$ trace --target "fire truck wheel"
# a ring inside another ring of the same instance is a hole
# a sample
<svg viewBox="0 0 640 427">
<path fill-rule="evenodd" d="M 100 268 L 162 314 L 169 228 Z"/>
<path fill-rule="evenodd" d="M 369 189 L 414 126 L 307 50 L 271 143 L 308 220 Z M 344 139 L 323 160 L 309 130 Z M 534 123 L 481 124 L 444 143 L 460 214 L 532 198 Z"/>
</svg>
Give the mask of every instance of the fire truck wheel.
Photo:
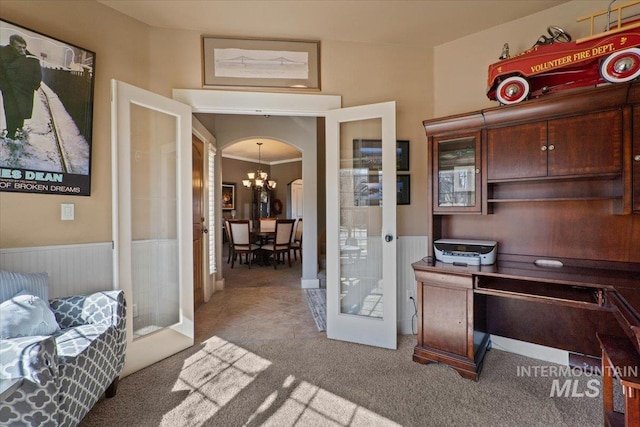
<svg viewBox="0 0 640 427">
<path fill-rule="evenodd" d="M 600 69 L 602 77 L 607 81 L 613 83 L 621 83 L 631 81 L 640 75 L 640 48 L 631 48 L 622 51 L 616 52 L 608 56 L 602 63 Z"/>
<path fill-rule="evenodd" d="M 528 82 L 524 78 L 517 76 L 511 76 L 502 81 L 497 88 L 496 95 L 497 100 L 502 104 L 512 104 L 520 102 L 525 99 L 526 99 L 529 94 L 530 87 Z"/>
</svg>

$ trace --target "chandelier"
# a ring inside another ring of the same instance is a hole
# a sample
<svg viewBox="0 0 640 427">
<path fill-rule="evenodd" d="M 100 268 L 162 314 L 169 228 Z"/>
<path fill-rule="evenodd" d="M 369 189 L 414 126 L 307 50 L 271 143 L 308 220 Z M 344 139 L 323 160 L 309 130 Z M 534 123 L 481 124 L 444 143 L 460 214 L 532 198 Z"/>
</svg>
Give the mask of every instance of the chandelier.
<svg viewBox="0 0 640 427">
<path fill-rule="evenodd" d="M 256 172 L 251 172 L 247 173 L 248 179 L 243 180 L 242 182 L 245 187 L 250 188 L 254 187 L 259 188 L 264 186 L 270 189 L 276 188 L 276 180 L 268 180 L 268 174 L 261 169 L 261 146 L 264 144 L 261 142 L 257 142 L 259 150 L 259 164 L 258 168 Z"/>
</svg>

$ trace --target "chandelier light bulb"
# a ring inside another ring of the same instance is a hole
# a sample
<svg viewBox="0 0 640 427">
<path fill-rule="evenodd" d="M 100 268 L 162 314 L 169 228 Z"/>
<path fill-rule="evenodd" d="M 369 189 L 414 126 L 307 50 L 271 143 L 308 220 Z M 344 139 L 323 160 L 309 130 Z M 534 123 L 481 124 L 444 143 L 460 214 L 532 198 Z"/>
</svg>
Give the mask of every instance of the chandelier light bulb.
<svg viewBox="0 0 640 427">
<path fill-rule="evenodd" d="M 256 172 L 248 172 L 247 175 L 248 179 L 242 180 L 243 186 L 249 188 L 254 187 L 261 187 L 266 185 L 267 187 L 272 189 L 276 187 L 276 180 L 268 180 L 268 173 L 261 169 L 261 146 L 264 144 L 261 142 L 257 142 L 259 149 L 259 162 L 258 168 Z"/>
</svg>

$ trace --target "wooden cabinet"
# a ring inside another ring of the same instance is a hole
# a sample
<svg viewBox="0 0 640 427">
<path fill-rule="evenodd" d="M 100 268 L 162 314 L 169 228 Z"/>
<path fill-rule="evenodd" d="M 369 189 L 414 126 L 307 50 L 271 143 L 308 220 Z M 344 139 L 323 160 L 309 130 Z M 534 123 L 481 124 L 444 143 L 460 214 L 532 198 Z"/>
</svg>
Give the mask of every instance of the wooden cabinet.
<svg viewBox="0 0 640 427">
<path fill-rule="evenodd" d="M 491 129 L 487 130 L 487 173 L 489 181 L 506 180 L 521 178 L 547 177 L 547 130 L 546 121 L 526 124 Z"/>
<path fill-rule="evenodd" d="M 453 367 L 465 378 L 477 379 L 482 366 L 483 359 L 489 344 L 489 335 L 478 331 L 474 331 L 474 305 L 473 282 L 471 275 L 446 274 L 439 272 L 420 271 L 416 270 L 416 278 L 418 282 L 418 332 L 417 345 L 414 351 L 413 360 L 423 364 L 434 362 L 446 363 Z"/>
<path fill-rule="evenodd" d="M 597 175 L 618 175 L 622 173 L 622 110 L 612 110 L 524 124 L 487 130 L 487 170 L 488 182 L 496 181 L 554 177 L 581 177 Z"/>
<path fill-rule="evenodd" d="M 477 379 L 489 341 L 490 334 L 565 350 L 579 355 L 596 356 L 602 352 L 595 333 L 627 338 L 636 352 L 640 350 L 640 256 L 640 216 L 630 213 L 640 214 L 640 83 L 629 83 L 553 94 L 513 105 L 495 107 L 469 113 L 423 121 L 428 140 L 430 192 L 426 215 L 427 231 L 431 239 L 448 238 L 491 240 L 499 243 L 498 262 L 491 266 L 465 267 L 439 264 L 431 258 L 412 264 L 417 282 L 418 334 L 413 360 L 420 363 L 447 363 L 465 377 Z M 540 260 L 559 260 L 565 267 L 554 268 L 536 264 Z M 473 181 L 465 181 L 472 169 L 475 173 Z M 468 213 L 493 214 L 483 216 Z"/>
<path fill-rule="evenodd" d="M 434 213 L 468 213 L 481 211 L 480 148 L 480 132 L 471 132 L 452 136 L 438 137 L 433 138 L 433 197 Z"/>
<path fill-rule="evenodd" d="M 632 191 L 632 210 L 636 213 L 640 213 L 640 106 L 637 105 L 633 107 L 633 123 L 638 125 L 633 126 L 633 141 L 631 158 L 632 160 L 632 185 L 631 183 Z"/>
</svg>

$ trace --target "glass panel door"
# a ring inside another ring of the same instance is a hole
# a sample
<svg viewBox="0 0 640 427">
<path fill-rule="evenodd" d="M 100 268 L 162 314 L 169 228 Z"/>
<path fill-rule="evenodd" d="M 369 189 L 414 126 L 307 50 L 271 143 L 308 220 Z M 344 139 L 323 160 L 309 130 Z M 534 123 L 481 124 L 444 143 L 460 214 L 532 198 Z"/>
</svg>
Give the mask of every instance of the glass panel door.
<svg viewBox="0 0 640 427">
<path fill-rule="evenodd" d="M 178 269 L 178 236 L 176 186 L 177 172 L 175 139 L 177 123 L 176 117 L 132 103 L 131 108 L 131 130 L 132 136 L 130 154 L 132 160 L 131 169 L 131 202 L 132 216 L 131 221 L 132 243 L 132 299 L 130 303 L 133 313 L 133 340 L 178 322 L 180 305 Z"/>
<path fill-rule="evenodd" d="M 434 138 L 434 167 L 436 172 L 434 212 L 450 212 L 475 211 L 479 212 L 481 208 L 480 204 L 479 179 L 479 135 L 474 134 L 470 135 L 463 135 L 453 138 Z"/>
<path fill-rule="evenodd" d="M 396 270 L 395 217 L 396 197 L 395 102 L 333 110 L 327 118 L 327 336 L 331 338 L 396 349 Z"/>
<path fill-rule="evenodd" d="M 114 187 L 114 262 L 116 287 L 124 289 L 127 303 L 127 360 L 124 370 L 125 375 L 164 358 L 193 344 L 193 276 L 191 224 L 191 113 L 189 107 L 171 100 L 114 80 L 112 87 L 114 107 L 112 120 L 116 129 L 112 142 Z"/>
</svg>

